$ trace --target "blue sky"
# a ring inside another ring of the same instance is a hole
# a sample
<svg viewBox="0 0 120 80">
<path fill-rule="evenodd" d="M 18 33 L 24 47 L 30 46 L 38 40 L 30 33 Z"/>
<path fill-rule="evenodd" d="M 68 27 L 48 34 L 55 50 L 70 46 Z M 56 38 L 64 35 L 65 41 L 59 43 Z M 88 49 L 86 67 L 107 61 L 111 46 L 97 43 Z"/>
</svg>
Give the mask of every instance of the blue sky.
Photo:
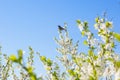
<svg viewBox="0 0 120 80">
<path fill-rule="evenodd" d="M 16 51 L 19 49 L 22 49 L 26 51 L 28 50 L 28 46 L 32 46 L 34 50 L 39 52 L 43 55 L 47 56 L 51 58 L 54 58 L 57 53 L 56 50 L 56 44 L 53 37 L 58 36 L 57 25 L 62 25 L 63 27 L 64 22 L 68 23 L 68 29 L 70 33 L 71 37 L 73 37 L 75 41 L 76 41 L 81 38 L 80 35 L 79 29 L 77 28 L 76 21 L 77 19 L 81 19 L 83 21 L 88 21 L 91 29 L 93 28 L 94 20 L 94 18 L 98 15 L 102 15 L 104 11 L 107 11 L 107 15 L 108 19 L 114 18 L 113 19 L 114 27 L 114 31 L 120 33 L 120 28 L 119 30 L 120 24 L 120 0 L 73 0 L 0 0 L 0 45 L 2 45 L 2 47 L 3 53 L 10 54 L 15 53 L 16 55 Z"/>
</svg>

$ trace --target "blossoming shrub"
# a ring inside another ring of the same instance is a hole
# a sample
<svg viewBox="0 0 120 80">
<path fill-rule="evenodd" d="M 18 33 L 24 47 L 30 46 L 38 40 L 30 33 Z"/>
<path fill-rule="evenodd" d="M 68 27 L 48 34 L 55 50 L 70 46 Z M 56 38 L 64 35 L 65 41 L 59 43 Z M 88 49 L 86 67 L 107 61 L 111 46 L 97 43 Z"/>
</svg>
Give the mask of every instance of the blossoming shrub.
<svg viewBox="0 0 120 80">
<path fill-rule="evenodd" d="M 58 61 L 53 61 L 50 59 L 44 56 L 41 56 L 38 52 L 37 54 L 42 62 L 47 72 L 45 76 L 38 77 L 34 72 L 33 61 L 34 63 L 34 54 L 35 54 L 32 48 L 30 47 L 29 49 L 30 53 L 28 57 L 28 60 L 27 65 L 24 65 L 23 62 L 23 52 L 22 50 L 18 50 L 18 56 L 12 55 L 8 57 L 7 56 L 0 53 L 1 58 L 0 59 L 2 59 L 2 56 L 4 56 L 4 60 L 7 62 L 2 62 L 3 60 L 0 60 L 0 79 L 3 80 L 28 80 L 120 80 L 120 55 L 118 54 L 117 53 L 115 48 L 117 41 L 120 42 L 120 34 L 113 32 L 112 29 L 113 25 L 112 22 L 108 21 L 103 18 L 101 18 L 97 17 L 95 20 L 95 24 L 94 26 L 95 28 L 98 32 L 98 36 L 96 39 L 93 33 L 89 30 L 89 27 L 88 22 L 82 22 L 79 20 L 77 20 L 77 24 L 79 29 L 80 29 L 82 36 L 86 37 L 88 39 L 83 42 L 88 48 L 88 49 L 87 53 L 80 51 L 82 52 L 78 52 L 79 42 L 76 42 L 74 45 L 72 38 L 70 38 L 68 33 L 67 31 L 67 27 L 65 24 L 62 30 L 59 29 L 59 39 L 55 38 L 56 43 L 60 46 L 57 49 L 57 50 L 61 55 L 57 57 L 60 63 L 56 62 Z M 15 69 L 16 67 L 18 71 L 19 69 L 19 73 L 16 74 Z M 59 65 L 63 64 L 62 65 L 62 66 Z M 20 65 L 19 66 L 19 67 L 16 66 Z"/>
</svg>

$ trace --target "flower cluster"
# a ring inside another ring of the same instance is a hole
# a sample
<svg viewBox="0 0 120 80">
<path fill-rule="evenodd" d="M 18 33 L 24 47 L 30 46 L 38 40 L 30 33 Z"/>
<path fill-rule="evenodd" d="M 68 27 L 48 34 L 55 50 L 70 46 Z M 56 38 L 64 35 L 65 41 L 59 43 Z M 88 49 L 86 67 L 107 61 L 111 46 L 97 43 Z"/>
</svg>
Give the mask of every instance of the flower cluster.
<svg viewBox="0 0 120 80">
<path fill-rule="evenodd" d="M 87 42 L 89 47 L 88 55 L 86 57 L 90 58 L 89 59 L 88 63 L 86 63 L 91 65 L 91 69 L 88 65 L 87 68 L 88 69 L 88 67 L 90 71 L 92 71 L 94 72 L 90 74 L 87 74 L 87 72 L 90 72 L 88 71 L 85 73 L 89 76 L 90 76 L 89 79 L 90 77 L 91 79 L 91 75 L 93 79 L 91 80 L 97 80 L 101 78 L 105 79 L 110 80 L 114 78 L 116 80 L 120 79 L 120 73 L 119 75 L 120 71 L 119 73 L 120 64 L 119 64 L 120 62 L 119 55 L 115 53 L 114 49 L 115 47 L 115 40 L 116 38 L 119 42 L 120 36 L 118 33 L 116 33 L 111 31 L 110 29 L 111 29 L 113 25 L 112 26 L 112 22 L 107 21 L 104 19 L 102 18 L 101 20 L 98 16 L 95 20 L 95 22 L 96 22 L 94 26 L 95 28 L 98 32 L 98 37 L 99 37 L 98 39 L 94 38 L 93 33 L 92 34 L 88 28 L 88 23 L 86 22 L 82 22 L 79 20 L 77 20 L 78 26 L 83 36 L 84 34 L 87 38 L 86 44 Z M 85 77 L 84 79 L 86 79 Z M 99 40 L 101 41 L 98 41 Z"/>
<path fill-rule="evenodd" d="M 33 66 L 34 64 L 34 55 L 35 55 L 33 50 L 30 46 L 29 49 L 29 55 L 27 61 L 27 65 L 24 64 L 26 63 L 22 60 L 24 59 L 23 56 L 24 51 L 20 49 L 19 51 L 18 49 L 18 56 L 14 55 L 9 56 L 2 54 L 1 50 L 0 53 L 0 79 L 3 80 L 10 80 L 8 79 L 12 78 L 12 80 L 120 80 L 120 56 L 116 51 L 115 46 L 117 45 L 116 43 L 117 41 L 120 42 L 120 34 L 112 31 L 113 24 L 111 21 L 107 21 L 107 20 L 103 18 L 97 17 L 95 20 L 94 28 L 97 30 L 98 34 L 97 38 L 89 29 L 89 25 L 87 21 L 82 22 L 79 20 L 77 20 L 77 24 L 82 36 L 86 37 L 86 40 L 82 43 L 88 47 L 88 52 L 78 51 L 79 47 L 79 41 L 75 42 L 73 42 L 73 39 L 69 37 L 69 34 L 67 30 L 67 26 L 65 23 L 64 27 L 59 26 L 59 37 L 57 38 L 55 38 L 55 40 L 58 45 L 57 50 L 59 54 L 59 56 L 57 56 L 58 61 L 54 61 L 44 56 L 41 56 L 38 52 L 37 55 L 38 55 L 40 59 L 38 59 L 42 62 L 47 73 L 45 75 L 38 77 L 36 73 L 34 71 L 35 67 Z"/>
</svg>

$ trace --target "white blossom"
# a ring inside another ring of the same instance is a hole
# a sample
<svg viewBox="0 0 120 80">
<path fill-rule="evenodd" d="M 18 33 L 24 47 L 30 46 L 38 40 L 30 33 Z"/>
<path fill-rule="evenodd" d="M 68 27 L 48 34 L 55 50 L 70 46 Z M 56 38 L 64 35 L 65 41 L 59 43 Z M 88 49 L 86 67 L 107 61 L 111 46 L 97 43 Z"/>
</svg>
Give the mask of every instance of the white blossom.
<svg viewBox="0 0 120 80">
<path fill-rule="evenodd" d="M 110 50 L 112 49 L 111 44 L 112 43 L 108 43 L 107 45 L 106 43 L 105 49 Z"/>
<path fill-rule="evenodd" d="M 105 23 L 101 23 L 100 27 L 101 29 L 106 30 L 107 29 Z"/>
<path fill-rule="evenodd" d="M 82 24 L 79 24 L 78 26 L 80 30 L 81 31 L 85 30 L 84 29 Z"/>
<path fill-rule="evenodd" d="M 120 68 L 115 74 L 115 80 L 120 80 Z"/>
</svg>

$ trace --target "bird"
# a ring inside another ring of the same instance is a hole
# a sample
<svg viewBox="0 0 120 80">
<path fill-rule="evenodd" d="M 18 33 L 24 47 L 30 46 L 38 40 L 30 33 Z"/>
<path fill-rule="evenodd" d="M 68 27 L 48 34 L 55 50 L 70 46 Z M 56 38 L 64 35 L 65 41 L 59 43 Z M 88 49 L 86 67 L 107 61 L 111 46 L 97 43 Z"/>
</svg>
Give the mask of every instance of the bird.
<svg viewBox="0 0 120 80">
<path fill-rule="evenodd" d="M 66 29 L 62 27 L 59 25 L 58 24 L 58 29 L 61 31 L 65 30 L 66 32 Z"/>
</svg>

